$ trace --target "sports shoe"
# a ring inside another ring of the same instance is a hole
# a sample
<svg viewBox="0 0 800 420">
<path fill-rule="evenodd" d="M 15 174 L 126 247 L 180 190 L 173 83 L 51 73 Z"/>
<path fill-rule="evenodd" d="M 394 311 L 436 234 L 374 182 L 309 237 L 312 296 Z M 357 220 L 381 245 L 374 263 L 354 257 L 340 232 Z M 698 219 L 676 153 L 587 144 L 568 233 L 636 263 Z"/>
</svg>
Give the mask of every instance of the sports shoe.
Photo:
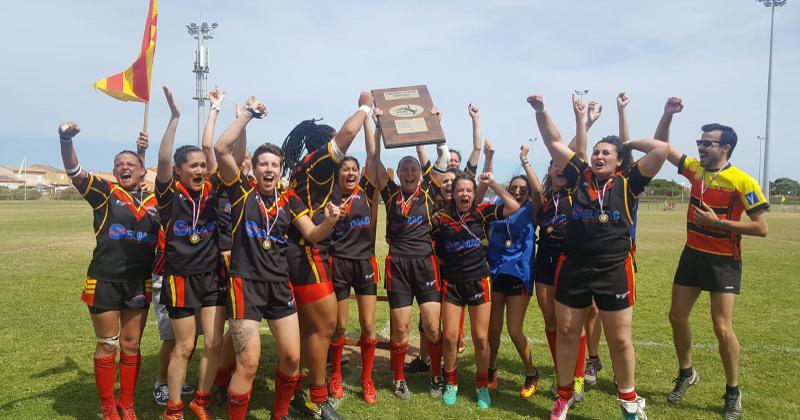
<svg viewBox="0 0 800 420">
<path fill-rule="evenodd" d="M 536 393 L 539 377 L 538 379 L 538 374 L 530 375 L 525 374 L 525 378 L 524 383 L 520 391 L 521 398 L 526 399 L 534 395 Z"/>
<path fill-rule="evenodd" d="M 341 373 L 335 373 L 337 374 L 332 373 L 329 377 L 329 381 L 328 390 L 330 395 L 334 398 L 339 399 L 343 398 L 344 394 L 342 384 L 342 378 Z"/>
<path fill-rule="evenodd" d="M 584 384 L 584 377 L 574 377 L 573 388 L 574 393 L 573 394 L 573 404 L 581 402 L 584 396 L 585 389 Z"/>
<path fill-rule="evenodd" d="M 304 392 L 295 393 L 289 405 L 298 413 L 303 416 L 318 417 L 320 414 L 318 405 L 314 403 L 309 399 L 306 399 L 306 396 Z"/>
<path fill-rule="evenodd" d="M 101 404 L 100 408 L 104 420 L 121 420 L 117 409 L 116 403 L 112 403 L 108 404 Z"/>
<path fill-rule="evenodd" d="M 645 399 L 637 396 L 636 400 L 632 401 L 619 400 L 621 404 L 621 407 L 624 420 L 647 420 L 647 417 L 644 411 L 645 405 Z"/>
<path fill-rule="evenodd" d="M 556 399 L 556 401 L 552 409 L 550 417 L 551 420 L 565 420 L 567 417 L 567 413 L 569 408 L 573 401 L 573 397 L 568 400 L 564 400 L 560 397 Z"/>
<path fill-rule="evenodd" d="M 596 384 L 597 376 L 598 373 L 603 367 L 600 359 L 587 358 L 585 364 L 584 374 L 585 384 L 592 386 Z"/>
<path fill-rule="evenodd" d="M 498 387 L 497 374 L 497 370 L 495 369 L 491 369 L 491 367 L 488 371 L 489 378 L 488 385 L 488 389 L 491 391 L 496 391 Z"/>
<path fill-rule="evenodd" d="M 209 407 L 205 407 L 201 406 L 193 399 L 189 404 L 189 410 L 195 415 L 198 420 L 211 420 L 214 418 L 212 413 Z"/>
<path fill-rule="evenodd" d="M 155 402 L 159 405 L 165 406 L 169 398 L 168 391 L 168 387 L 166 383 L 160 383 L 156 382 L 154 386 L 153 392 L 153 396 L 155 400 Z"/>
<path fill-rule="evenodd" d="M 725 394 L 724 396 L 725 404 L 724 413 L 723 415 L 725 420 L 734 420 L 739 419 L 742 415 L 741 392 L 737 395 L 733 395 Z"/>
<path fill-rule="evenodd" d="M 177 413 L 173 414 L 169 414 L 167 409 L 166 411 L 165 409 L 162 416 L 162 420 L 184 420 L 184 418 L 182 412 Z"/>
<path fill-rule="evenodd" d="M 458 386 L 450 383 L 446 383 L 444 392 L 442 396 L 443 401 L 445 405 L 450 406 L 454 405 L 456 401 L 457 397 L 458 390 Z"/>
<path fill-rule="evenodd" d="M 688 377 L 683 378 L 679 375 L 674 381 L 675 385 L 673 389 L 667 396 L 667 402 L 671 404 L 675 404 L 681 401 L 684 397 L 689 387 L 693 385 L 699 381 L 699 376 L 697 372 L 692 368 L 692 374 Z"/>
<path fill-rule="evenodd" d="M 321 420 L 343 420 L 343 418 L 336 410 L 329 399 L 326 400 L 316 405 L 319 407 L 319 416 Z"/>
<path fill-rule="evenodd" d="M 183 395 L 192 395 L 196 392 L 195 388 L 187 383 L 182 384 L 181 393 Z"/>
<path fill-rule="evenodd" d="M 128 407 L 125 407 L 121 405 L 119 400 L 117 398 L 116 403 L 116 409 L 120 412 L 121 416 L 120 416 L 122 420 L 137 420 L 137 416 L 132 405 Z"/>
<path fill-rule="evenodd" d="M 429 393 L 432 398 L 441 398 L 445 387 L 445 383 L 442 376 L 434 376 L 431 377 Z"/>
<path fill-rule="evenodd" d="M 411 397 L 411 393 L 408 387 L 405 379 L 400 380 L 393 380 L 394 395 L 398 398 L 402 400 L 409 400 Z"/>
<path fill-rule="evenodd" d="M 477 404 L 479 408 L 483 409 L 487 409 L 491 407 L 491 400 L 488 387 L 481 387 L 476 389 L 477 397 Z"/>
<path fill-rule="evenodd" d="M 416 356 L 411 362 L 404 364 L 404 373 L 409 374 L 413 374 L 426 372 L 430 372 L 430 361 L 426 362 Z"/>
<path fill-rule="evenodd" d="M 362 381 L 363 400 L 368 404 L 372 405 L 377 402 L 377 394 L 374 386 L 374 382 L 371 379 Z"/>
</svg>

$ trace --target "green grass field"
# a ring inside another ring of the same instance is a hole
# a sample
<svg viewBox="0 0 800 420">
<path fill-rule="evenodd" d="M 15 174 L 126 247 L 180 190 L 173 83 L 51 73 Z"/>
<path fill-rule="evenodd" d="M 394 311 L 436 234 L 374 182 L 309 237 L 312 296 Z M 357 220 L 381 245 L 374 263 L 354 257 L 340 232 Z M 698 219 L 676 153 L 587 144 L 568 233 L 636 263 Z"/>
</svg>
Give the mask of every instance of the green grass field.
<svg viewBox="0 0 800 420">
<path fill-rule="evenodd" d="M 28 419 L 97 418 L 98 408 L 92 370 L 93 334 L 87 310 L 79 298 L 93 243 L 90 209 L 84 202 L 0 202 L 0 291 L 1 318 L 0 329 L 0 418 Z M 737 303 L 735 325 L 741 344 L 741 385 L 747 417 L 797 418 L 800 407 L 800 307 L 794 303 L 800 298 L 797 276 L 800 271 L 800 215 L 774 212 L 769 216 L 770 232 L 768 239 L 745 238 L 743 292 Z M 718 418 L 721 414 L 724 379 L 709 318 L 708 294 L 701 296 L 692 317 L 695 343 L 694 364 L 702 378 L 679 407 L 670 407 L 664 402 L 677 370 L 667 317 L 672 278 L 685 237 L 685 212 L 644 211 L 640 213 L 639 232 L 637 304 L 634 317 L 634 338 L 637 356 L 637 389 L 646 399 L 649 418 L 690 419 Z M 360 400 L 360 360 L 355 347 L 344 350 L 352 361 L 344 369 L 346 394 L 339 411 L 347 418 L 463 419 L 468 418 L 546 418 L 553 402 L 545 393 L 551 384 L 552 365 L 544 338 L 540 311 L 532 300 L 524 329 L 533 345 L 534 359 L 543 377 L 540 394 L 524 402 L 518 395 L 521 363 L 510 341 L 505 337 L 498 361 L 500 389 L 492 395 L 493 409 L 479 412 L 474 402 L 474 364 L 470 345 L 460 359 L 461 391 L 457 404 L 449 409 L 427 395 L 427 376 L 409 376 L 410 389 L 416 394 L 409 403 L 396 400 L 390 392 L 391 375 L 386 351 L 377 351 L 374 375 L 379 392 L 379 403 L 368 407 Z M 160 419 L 161 408 L 152 401 L 152 385 L 157 375 L 158 338 L 154 316 L 150 317 L 142 344 L 143 364 L 135 402 L 141 419 Z M 570 418 L 602 419 L 619 418 L 608 354 L 604 349 L 600 353 L 605 365 L 596 387 L 591 387 L 582 403 L 570 413 Z M 265 328 L 264 350 L 250 410 L 251 418 L 268 419 L 272 400 L 272 379 L 276 361 L 273 344 Z M 383 337 L 388 336 L 388 306 L 381 304 L 378 309 L 378 330 Z M 353 303 L 349 335 L 358 337 L 357 320 Z M 196 382 L 196 363 L 190 367 L 188 379 Z M 379 239 L 379 259 L 385 255 L 386 245 Z M 217 417 L 224 418 L 224 410 L 217 410 Z"/>
</svg>

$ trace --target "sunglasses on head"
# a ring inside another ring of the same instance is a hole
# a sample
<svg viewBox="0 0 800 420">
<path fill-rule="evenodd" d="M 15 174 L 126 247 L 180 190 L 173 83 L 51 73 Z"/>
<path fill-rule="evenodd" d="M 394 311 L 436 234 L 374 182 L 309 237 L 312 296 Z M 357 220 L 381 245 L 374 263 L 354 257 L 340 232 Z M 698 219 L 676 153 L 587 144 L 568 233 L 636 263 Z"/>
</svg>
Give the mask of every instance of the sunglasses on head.
<svg viewBox="0 0 800 420">
<path fill-rule="evenodd" d="M 715 145 L 722 144 L 718 141 L 706 140 L 696 140 L 697 147 L 702 148 L 709 148 Z"/>
</svg>

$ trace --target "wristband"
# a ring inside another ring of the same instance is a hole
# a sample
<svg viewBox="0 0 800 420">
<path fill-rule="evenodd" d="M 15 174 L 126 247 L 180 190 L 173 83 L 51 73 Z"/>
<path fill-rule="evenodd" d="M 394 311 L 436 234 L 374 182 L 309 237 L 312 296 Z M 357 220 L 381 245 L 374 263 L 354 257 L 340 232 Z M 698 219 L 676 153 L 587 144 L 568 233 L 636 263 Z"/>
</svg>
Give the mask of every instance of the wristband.
<svg viewBox="0 0 800 420">
<path fill-rule="evenodd" d="M 247 108 L 246 110 L 253 118 L 260 119 L 265 115 L 251 108 Z"/>
<path fill-rule="evenodd" d="M 449 149 L 446 143 L 441 144 L 437 145 L 437 152 L 439 152 L 439 156 L 434 164 L 433 169 L 437 170 L 438 173 L 442 173 L 446 172 L 447 166 L 450 158 L 450 154 Z"/>
<path fill-rule="evenodd" d="M 221 107 L 219 103 L 215 103 L 211 105 L 210 109 L 213 110 L 220 111 L 221 109 Z"/>
<path fill-rule="evenodd" d="M 522 160 L 521 161 L 521 165 L 524 167 L 530 166 L 531 165 L 529 161 L 526 159 Z"/>
<path fill-rule="evenodd" d="M 362 111 L 366 113 L 367 116 L 369 116 L 372 111 L 372 107 L 371 107 L 367 105 L 361 105 L 358 109 L 358 111 Z"/>
<path fill-rule="evenodd" d="M 82 168 L 80 164 L 79 163 L 76 167 L 68 169 L 66 169 L 66 175 L 71 178 L 74 178 L 78 176 L 82 170 Z"/>
<path fill-rule="evenodd" d="M 541 114 L 545 112 L 545 108 L 543 105 L 540 109 L 534 108 L 536 114 Z"/>
<path fill-rule="evenodd" d="M 72 138 L 70 137 L 60 137 L 60 141 L 64 143 L 70 143 L 72 142 Z"/>
</svg>

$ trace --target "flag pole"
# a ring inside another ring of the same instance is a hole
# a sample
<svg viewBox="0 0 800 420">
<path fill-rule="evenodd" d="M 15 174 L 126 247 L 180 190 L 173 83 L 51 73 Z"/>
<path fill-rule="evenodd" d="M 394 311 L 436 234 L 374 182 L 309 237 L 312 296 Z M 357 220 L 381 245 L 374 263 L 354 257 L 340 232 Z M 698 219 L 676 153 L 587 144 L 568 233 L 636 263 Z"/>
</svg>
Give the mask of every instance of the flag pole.
<svg viewBox="0 0 800 420">
<path fill-rule="evenodd" d="M 142 132 L 146 134 L 148 133 L 148 123 L 149 105 L 149 101 L 144 103 L 144 110 L 143 125 Z M 143 166 L 146 168 L 147 167 L 145 161 L 146 151 L 141 149 L 137 147 L 137 155 L 141 158 Z"/>
</svg>

